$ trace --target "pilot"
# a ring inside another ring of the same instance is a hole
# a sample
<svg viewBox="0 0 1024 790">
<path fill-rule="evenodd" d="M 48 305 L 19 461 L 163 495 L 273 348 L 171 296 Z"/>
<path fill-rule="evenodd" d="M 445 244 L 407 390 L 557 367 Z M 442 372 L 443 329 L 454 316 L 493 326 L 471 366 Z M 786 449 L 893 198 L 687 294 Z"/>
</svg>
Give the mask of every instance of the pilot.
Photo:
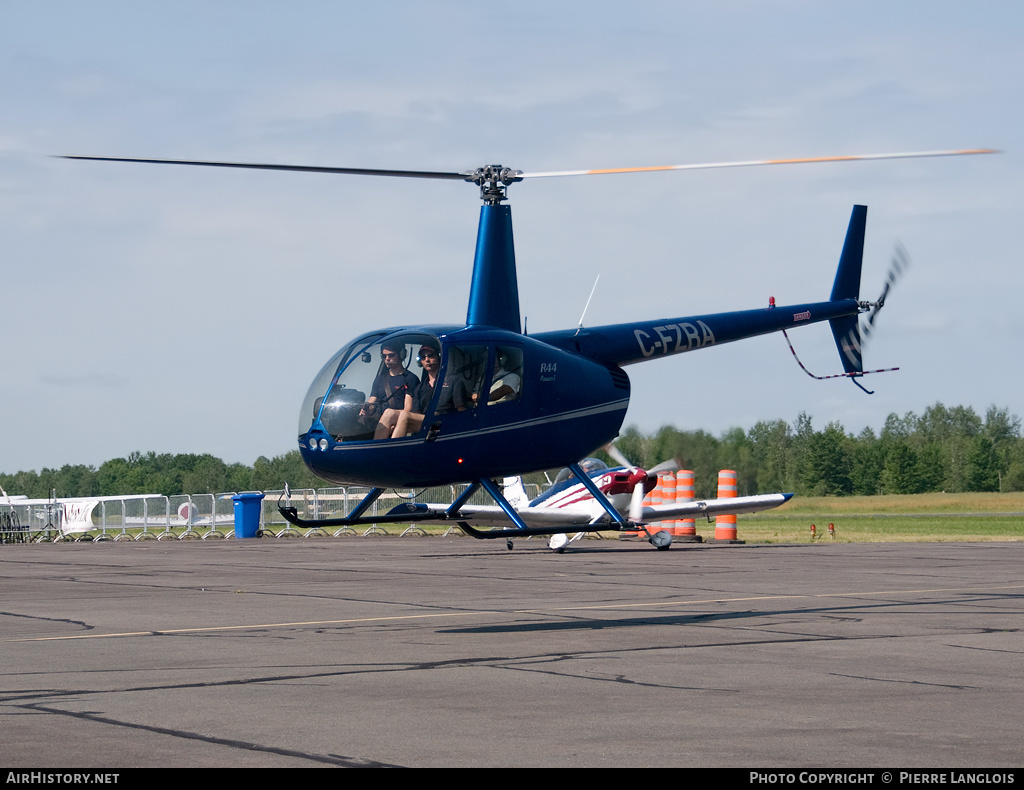
<svg viewBox="0 0 1024 790">
<path fill-rule="evenodd" d="M 436 386 L 440 367 L 440 354 L 439 347 L 432 342 L 421 346 L 417 357 L 423 371 L 418 389 L 414 396 L 411 410 L 403 411 L 398 415 L 393 436 L 400 437 L 413 434 L 420 430 Z"/>
<path fill-rule="evenodd" d="M 360 416 L 372 416 L 380 407 L 384 410 L 374 432 L 374 439 L 385 439 L 391 436 L 400 413 L 411 409 L 414 395 L 419 385 L 417 377 L 405 368 L 402 359 L 405 345 L 400 342 L 386 341 L 382 346 L 382 354 L 385 370 L 380 373 L 373 384 L 370 397 L 360 412 Z"/>
</svg>

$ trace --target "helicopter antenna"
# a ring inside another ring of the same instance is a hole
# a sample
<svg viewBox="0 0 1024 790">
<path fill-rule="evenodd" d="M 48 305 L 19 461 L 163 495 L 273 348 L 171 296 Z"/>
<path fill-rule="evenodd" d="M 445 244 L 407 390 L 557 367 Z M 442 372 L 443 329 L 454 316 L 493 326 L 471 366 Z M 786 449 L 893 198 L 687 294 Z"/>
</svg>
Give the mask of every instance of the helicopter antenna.
<svg viewBox="0 0 1024 790">
<path fill-rule="evenodd" d="M 576 335 L 583 329 L 583 321 L 590 304 L 598 283 L 601 274 L 598 274 L 589 296 L 580 318 Z"/>
</svg>

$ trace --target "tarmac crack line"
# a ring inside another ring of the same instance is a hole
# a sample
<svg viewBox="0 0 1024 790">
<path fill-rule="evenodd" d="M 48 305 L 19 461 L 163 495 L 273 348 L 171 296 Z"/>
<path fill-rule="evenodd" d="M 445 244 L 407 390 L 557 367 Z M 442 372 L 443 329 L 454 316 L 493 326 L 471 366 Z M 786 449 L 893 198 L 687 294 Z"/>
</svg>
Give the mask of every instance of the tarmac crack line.
<svg viewBox="0 0 1024 790">
<path fill-rule="evenodd" d="M 952 684 L 930 683 L 917 680 L 908 679 L 886 678 L 854 675 L 831 672 L 829 675 L 857 680 L 864 680 L 876 682 L 928 686 L 960 690 L 976 690 L 981 687 L 956 684 Z"/>
<path fill-rule="evenodd" d="M 323 755 L 216 736 L 205 735 L 189 731 L 143 724 L 131 723 L 95 714 L 69 711 L 38 705 L 22 705 L 17 707 L 32 712 L 40 712 L 86 720 L 91 722 L 151 732 L 157 734 L 197 741 L 239 749 L 262 752 L 308 760 L 315 762 L 342 767 L 401 767 L 401 766 L 339 755 Z"/>
<path fill-rule="evenodd" d="M 545 614 L 556 612 L 625 609 L 646 609 L 660 607 L 789 600 L 873 596 L 895 596 L 913 594 L 964 592 L 974 593 L 984 591 L 1024 589 L 1024 584 L 976 588 L 939 588 L 806 594 L 723 597 L 700 600 L 681 599 L 653 602 L 634 602 L 615 604 L 601 604 L 504 610 L 484 610 L 450 611 L 423 614 L 379 616 L 330 620 L 306 621 L 146 630 L 128 632 L 23 638 L 3 640 L 9 642 L 31 642 L 202 633 L 308 626 L 338 625 L 418 620 L 433 618 L 531 614 Z"/>
<path fill-rule="evenodd" d="M 0 611 L 0 617 L 5 617 L 20 618 L 35 621 L 56 623 L 80 626 L 85 629 L 90 629 L 95 628 L 84 621 L 65 618 L 55 618 L 21 613 L 6 611 Z"/>
</svg>

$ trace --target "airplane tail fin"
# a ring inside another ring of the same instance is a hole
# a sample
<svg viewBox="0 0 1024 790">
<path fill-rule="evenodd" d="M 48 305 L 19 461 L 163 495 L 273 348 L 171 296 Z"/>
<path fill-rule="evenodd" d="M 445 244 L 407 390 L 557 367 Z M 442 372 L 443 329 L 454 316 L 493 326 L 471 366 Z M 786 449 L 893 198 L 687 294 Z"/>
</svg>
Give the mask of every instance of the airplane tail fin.
<svg viewBox="0 0 1024 790">
<path fill-rule="evenodd" d="M 867 210 L 867 206 L 855 205 L 853 210 L 830 298 L 831 301 L 840 301 L 849 299 L 858 300 L 861 276 Z M 862 344 L 859 321 L 859 315 L 855 314 L 829 320 L 843 368 L 847 374 L 863 374 Z"/>
<path fill-rule="evenodd" d="M 529 505 L 530 499 L 525 490 L 522 478 L 517 476 L 503 478 L 503 494 L 506 500 L 517 510 L 523 509 Z"/>
</svg>

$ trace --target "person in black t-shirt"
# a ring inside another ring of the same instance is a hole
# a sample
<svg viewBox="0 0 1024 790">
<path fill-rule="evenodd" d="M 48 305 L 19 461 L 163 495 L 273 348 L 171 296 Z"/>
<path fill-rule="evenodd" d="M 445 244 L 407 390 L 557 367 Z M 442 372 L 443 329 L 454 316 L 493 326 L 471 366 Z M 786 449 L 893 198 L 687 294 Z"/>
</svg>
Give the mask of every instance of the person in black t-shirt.
<svg viewBox="0 0 1024 790">
<path fill-rule="evenodd" d="M 402 359 L 404 345 L 400 343 L 385 344 L 381 347 L 385 368 L 374 382 L 370 395 L 359 416 L 371 416 L 383 410 L 381 417 L 374 431 L 374 439 L 384 439 L 392 436 L 399 413 L 412 409 L 413 398 L 419 386 L 416 375 L 405 369 Z"/>
<path fill-rule="evenodd" d="M 416 433 L 422 426 L 426 411 L 434 392 L 440 367 L 440 354 L 438 349 L 430 344 L 425 344 L 420 348 L 418 358 L 424 370 L 411 410 L 401 412 L 398 416 L 393 436 L 400 437 Z"/>
</svg>

